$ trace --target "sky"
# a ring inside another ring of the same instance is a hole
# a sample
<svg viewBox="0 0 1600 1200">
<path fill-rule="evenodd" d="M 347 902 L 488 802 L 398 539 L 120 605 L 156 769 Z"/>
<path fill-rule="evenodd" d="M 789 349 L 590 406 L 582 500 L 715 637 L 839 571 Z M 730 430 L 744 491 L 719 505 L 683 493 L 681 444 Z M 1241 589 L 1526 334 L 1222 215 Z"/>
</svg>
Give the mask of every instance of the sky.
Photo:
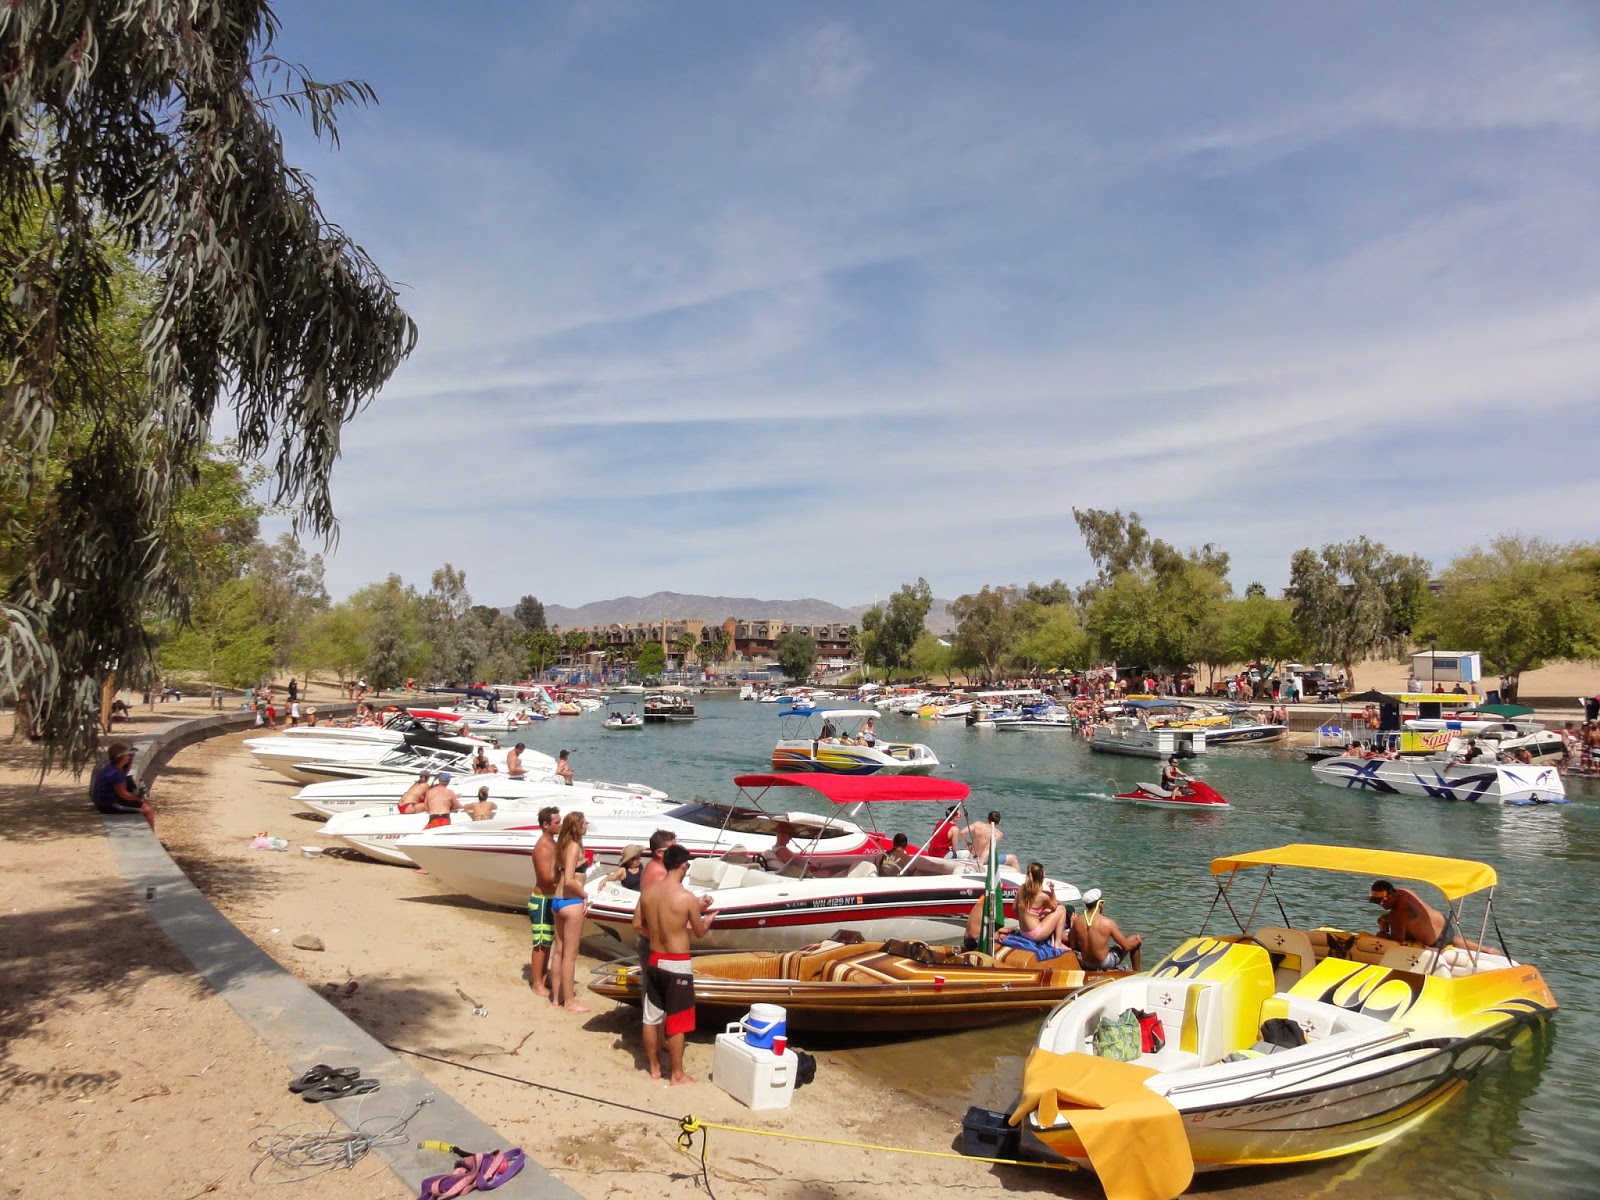
<svg viewBox="0 0 1600 1200">
<path fill-rule="evenodd" d="M 1077 4 L 633 2 L 432 4 L 414 0 L 279 0 L 277 53 L 322 77 L 367 79 L 381 103 L 345 114 L 337 152 L 283 115 L 287 157 L 315 175 L 320 202 L 396 282 L 421 331 L 416 351 L 345 434 L 333 491 L 342 531 L 326 573 L 336 598 L 392 571 L 421 586 L 444 560 L 464 569 L 475 600 L 503 606 L 528 593 L 565 605 L 658 590 L 867 603 L 922 575 L 939 595 L 1091 574 L 1072 508 L 1137 510 L 1152 534 L 1182 547 L 1212 542 L 1232 553 L 1232 583 L 1283 587 L 1293 551 L 1364 534 L 1441 566 L 1476 542 L 1508 530 L 1561 541 L 1600 538 L 1600 7 L 1591 3 Z"/>
</svg>

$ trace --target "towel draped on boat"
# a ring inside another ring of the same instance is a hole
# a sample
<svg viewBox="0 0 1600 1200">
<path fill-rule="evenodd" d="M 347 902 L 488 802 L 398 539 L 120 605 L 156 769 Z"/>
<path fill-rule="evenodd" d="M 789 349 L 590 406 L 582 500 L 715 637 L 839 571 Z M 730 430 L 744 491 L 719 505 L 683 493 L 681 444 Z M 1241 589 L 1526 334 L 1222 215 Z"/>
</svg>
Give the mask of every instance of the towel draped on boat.
<svg viewBox="0 0 1600 1200">
<path fill-rule="evenodd" d="M 1047 1146 L 1049 1129 L 1060 1115 L 1065 1116 L 1102 1184 L 1107 1200 L 1172 1200 L 1186 1190 L 1193 1179 L 1193 1161 L 1180 1113 L 1166 1098 L 1148 1089 L 1143 1082 L 1156 1073 L 1154 1069 L 1080 1053 L 1059 1054 L 1035 1048 L 1026 1062 L 1021 1098 L 1009 1121 L 1014 1127 L 1035 1111 Z"/>
<path fill-rule="evenodd" d="M 1041 943 L 1035 942 L 1023 935 L 1014 933 L 1001 938 L 999 944 L 1009 948 L 1033 953 L 1037 961 L 1047 961 L 1066 953 L 1065 949 L 1047 942 Z"/>
</svg>

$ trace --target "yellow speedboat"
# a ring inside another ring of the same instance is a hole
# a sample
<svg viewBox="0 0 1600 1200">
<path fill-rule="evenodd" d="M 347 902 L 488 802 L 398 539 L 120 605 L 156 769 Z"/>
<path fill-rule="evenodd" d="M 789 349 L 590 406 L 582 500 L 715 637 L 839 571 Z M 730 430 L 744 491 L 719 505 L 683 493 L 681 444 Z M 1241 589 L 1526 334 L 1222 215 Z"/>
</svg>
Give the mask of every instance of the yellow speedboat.
<svg viewBox="0 0 1600 1200">
<path fill-rule="evenodd" d="M 1109 982 L 1064 1003 L 1047 1019 L 1026 1067 L 1022 1098 L 1013 1114 L 1025 1156 L 1093 1165 L 1113 1197 L 1172 1197 L 1186 1189 L 1195 1170 L 1300 1162 L 1356 1153 L 1381 1145 L 1421 1123 L 1461 1089 L 1526 1024 L 1545 1021 L 1558 1005 L 1537 969 L 1479 945 L 1490 930 L 1495 870 L 1484 863 L 1386 851 L 1300 844 L 1216 859 L 1211 865 L 1220 896 L 1248 935 L 1189 938 L 1147 973 Z M 1431 884 L 1449 901 L 1446 943 L 1433 948 L 1325 927 L 1250 926 L 1280 868 L 1301 868 Z M 1149 1031 L 1129 1062 L 1095 1055 L 1096 1030 L 1130 1010 L 1158 1018 L 1164 1045 Z M 1266 868 L 1261 894 L 1238 902 L 1230 894 L 1239 871 Z M 1465 898 L 1484 892 L 1481 923 L 1464 921 Z M 1452 934 L 1469 929 L 1476 942 Z"/>
</svg>

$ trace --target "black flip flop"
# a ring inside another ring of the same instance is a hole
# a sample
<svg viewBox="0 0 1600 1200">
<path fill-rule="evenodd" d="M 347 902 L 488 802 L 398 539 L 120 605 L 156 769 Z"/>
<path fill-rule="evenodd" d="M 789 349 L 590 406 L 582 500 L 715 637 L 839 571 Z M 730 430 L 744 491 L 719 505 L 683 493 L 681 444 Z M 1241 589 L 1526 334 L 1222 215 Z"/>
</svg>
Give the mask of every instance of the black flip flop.
<svg viewBox="0 0 1600 1200">
<path fill-rule="evenodd" d="M 325 1064 L 317 1064 L 309 1069 L 301 1076 L 288 1084 L 288 1090 L 294 1093 L 303 1093 L 309 1089 L 322 1085 L 335 1078 L 357 1079 L 360 1074 L 360 1067 L 332 1067 Z"/>
<path fill-rule="evenodd" d="M 335 1099 L 365 1095 L 378 1091 L 381 1085 L 377 1079 L 352 1078 L 336 1076 L 319 1085 L 302 1092 L 302 1100 L 311 1103 L 319 1103 Z"/>
</svg>

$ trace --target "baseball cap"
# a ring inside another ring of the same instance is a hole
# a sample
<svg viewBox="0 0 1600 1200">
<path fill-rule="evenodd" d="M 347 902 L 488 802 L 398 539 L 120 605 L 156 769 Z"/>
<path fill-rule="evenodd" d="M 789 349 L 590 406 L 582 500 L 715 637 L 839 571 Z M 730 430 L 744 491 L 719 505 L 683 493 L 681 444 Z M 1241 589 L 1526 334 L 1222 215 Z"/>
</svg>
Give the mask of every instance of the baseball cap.
<svg viewBox="0 0 1600 1200">
<path fill-rule="evenodd" d="M 451 773 L 446 771 L 440 771 L 437 778 L 440 783 L 448 783 L 452 777 Z"/>
</svg>

